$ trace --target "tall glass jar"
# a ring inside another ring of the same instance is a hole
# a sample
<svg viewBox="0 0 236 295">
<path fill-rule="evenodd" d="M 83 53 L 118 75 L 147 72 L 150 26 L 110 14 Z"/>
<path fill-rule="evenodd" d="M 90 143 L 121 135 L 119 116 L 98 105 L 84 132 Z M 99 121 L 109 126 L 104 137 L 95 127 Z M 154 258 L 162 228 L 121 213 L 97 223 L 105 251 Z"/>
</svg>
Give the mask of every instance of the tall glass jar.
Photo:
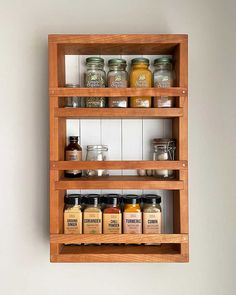
<svg viewBox="0 0 236 295">
<path fill-rule="evenodd" d="M 84 81 L 85 87 L 90 88 L 104 88 L 106 85 L 106 74 L 104 70 L 104 59 L 103 59 L 99 57 L 90 57 L 86 59 L 86 65 L 87 69 L 85 73 L 85 77 Z M 106 106 L 106 98 L 104 97 L 86 97 L 86 107 L 99 108 L 107 107 Z"/>
<path fill-rule="evenodd" d="M 148 67 L 149 67 L 149 60 L 146 58 L 134 58 L 136 59 L 132 59 L 131 64 L 132 66 L 130 74 L 130 87 L 143 88 L 152 87 L 152 74 Z M 151 106 L 151 97 L 149 96 L 141 97 L 143 96 L 139 96 L 137 97 L 131 97 L 130 100 L 130 106 L 133 108 L 150 108 Z"/>
<path fill-rule="evenodd" d="M 108 157 L 108 147 L 105 145 L 88 145 L 87 148 L 86 161 L 106 161 Z M 86 175 L 89 176 L 108 176 L 108 174 L 107 170 L 104 170 L 101 169 L 97 170 L 86 170 Z"/>
<path fill-rule="evenodd" d="M 175 160 L 175 152 L 176 148 L 175 139 L 167 138 L 158 138 L 153 140 L 153 160 L 162 161 L 168 160 L 167 161 Z M 154 176 L 161 178 L 173 178 L 174 176 L 174 171 L 172 170 L 163 169 L 159 170 L 154 170 Z"/>
<path fill-rule="evenodd" d="M 154 62 L 154 68 L 155 66 L 154 75 L 154 87 L 157 88 L 165 88 L 172 87 L 174 84 L 174 72 L 173 72 L 171 59 L 167 57 L 160 57 L 162 58 L 155 59 Z M 173 107 L 174 105 L 174 97 L 164 96 L 160 96 L 158 97 L 154 97 L 153 103 L 155 108 L 156 107 L 164 108 Z"/>
<path fill-rule="evenodd" d="M 65 97 L 64 103 L 64 107 L 69 108 L 78 108 L 83 107 L 85 106 L 84 102 L 84 98 L 82 97 L 72 96 L 68 96 L 70 97 Z M 65 87 L 68 88 L 76 88 L 80 87 L 79 84 L 74 84 L 70 83 L 72 84 L 66 84 Z"/>
<path fill-rule="evenodd" d="M 127 65 L 125 60 L 123 59 L 116 58 L 108 61 L 109 71 L 107 77 L 107 83 L 109 88 L 127 88 L 128 86 L 128 73 L 126 70 Z M 124 108 L 128 107 L 128 97 L 109 97 L 108 102 L 109 107 L 114 108 Z"/>
</svg>

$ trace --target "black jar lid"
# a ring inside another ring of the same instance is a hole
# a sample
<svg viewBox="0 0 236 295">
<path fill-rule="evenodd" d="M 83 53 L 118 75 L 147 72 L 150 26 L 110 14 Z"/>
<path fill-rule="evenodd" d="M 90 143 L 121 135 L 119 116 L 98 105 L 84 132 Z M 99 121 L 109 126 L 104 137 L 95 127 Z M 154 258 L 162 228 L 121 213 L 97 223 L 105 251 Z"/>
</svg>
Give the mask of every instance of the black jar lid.
<svg viewBox="0 0 236 295">
<path fill-rule="evenodd" d="M 124 199 L 124 203 L 127 204 L 140 204 L 141 202 L 141 197 L 137 195 L 133 194 L 129 194 L 125 196 Z"/>
<path fill-rule="evenodd" d="M 70 141 L 77 142 L 78 142 L 78 136 L 69 136 L 69 141 L 72 142 Z"/>
<path fill-rule="evenodd" d="M 92 205 L 96 206 L 99 205 L 101 200 L 101 196 L 98 194 L 88 194 L 84 199 L 85 204 L 88 205 Z"/>
<path fill-rule="evenodd" d="M 161 196 L 154 194 L 145 194 L 143 197 L 143 203 L 148 204 L 160 204 L 161 202 Z"/>
<path fill-rule="evenodd" d="M 121 202 L 121 198 L 119 194 L 114 194 L 110 193 L 112 194 L 108 194 L 104 196 L 104 203 L 107 204 L 113 205 L 116 206 L 120 204 Z"/>
<path fill-rule="evenodd" d="M 70 205 L 81 205 L 81 195 L 79 194 L 67 194 L 69 195 L 65 195 L 64 199 L 64 203 Z"/>
</svg>

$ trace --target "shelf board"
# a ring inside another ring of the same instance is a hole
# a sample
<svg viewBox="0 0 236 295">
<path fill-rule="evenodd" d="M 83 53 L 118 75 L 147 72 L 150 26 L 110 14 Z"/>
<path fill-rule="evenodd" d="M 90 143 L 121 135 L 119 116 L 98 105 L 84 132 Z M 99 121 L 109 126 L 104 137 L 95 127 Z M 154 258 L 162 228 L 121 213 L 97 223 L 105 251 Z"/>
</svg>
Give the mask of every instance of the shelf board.
<svg viewBox="0 0 236 295">
<path fill-rule="evenodd" d="M 65 243 L 69 244 L 92 243 L 132 243 L 139 243 L 137 244 L 146 243 L 188 243 L 188 234 L 106 234 L 108 235 L 102 234 L 99 235 L 85 234 L 76 235 L 72 234 L 50 234 L 50 243 Z"/>
<path fill-rule="evenodd" d="M 159 246 L 135 245 L 100 245 L 78 246 L 62 246 L 59 254 L 51 255 L 51 262 L 188 262 L 188 256 L 180 254 L 179 245 L 177 244 L 163 244 Z"/>
<path fill-rule="evenodd" d="M 140 118 L 149 119 L 154 118 L 152 119 L 161 118 L 174 118 L 183 116 L 183 108 L 55 108 L 55 117 L 70 118 L 94 118 L 115 119 L 119 119 L 123 118 L 128 119 Z"/>
<path fill-rule="evenodd" d="M 83 170 L 92 169 L 106 169 L 111 170 L 130 169 L 128 170 L 137 169 L 161 169 L 178 170 L 187 169 L 188 165 L 187 161 L 50 161 L 50 168 L 53 170 L 66 170 L 75 169 L 73 170 L 79 169 Z"/>
<path fill-rule="evenodd" d="M 93 96 L 100 97 L 115 97 L 126 96 L 130 97 L 135 96 L 175 96 L 173 97 L 180 96 L 187 96 L 187 89 L 182 87 L 159 88 L 153 88 L 155 87 L 147 88 L 69 88 L 60 87 L 56 88 L 50 88 L 49 91 L 50 96 L 65 97 L 70 96 L 89 97 Z"/>
<path fill-rule="evenodd" d="M 146 189 L 169 190 L 181 190 L 185 187 L 183 181 L 173 180 L 158 180 L 157 178 L 149 176 L 107 176 L 105 177 L 83 177 L 76 179 L 63 178 L 60 180 L 55 182 L 55 189 L 60 189 L 64 190 L 69 189 Z"/>
</svg>

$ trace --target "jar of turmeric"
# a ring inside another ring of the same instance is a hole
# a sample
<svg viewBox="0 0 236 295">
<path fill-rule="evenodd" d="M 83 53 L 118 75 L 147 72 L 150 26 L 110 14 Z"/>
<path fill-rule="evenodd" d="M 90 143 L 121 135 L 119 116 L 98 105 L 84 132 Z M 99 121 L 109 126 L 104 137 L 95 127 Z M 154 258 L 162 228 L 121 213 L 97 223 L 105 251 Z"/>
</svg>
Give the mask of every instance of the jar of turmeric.
<svg viewBox="0 0 236 295">
<path fill-rule="evenodd" d="M 123 233 L 126 234 L 141 234 L 142 232 L 142 215 L 140 203 L 141 203 L 141 198 L 137 195 L 126 195 L 124 198 L 124 202 L 123 223 Z"/>
<path fill-rule="evenodd" d="M 131 63 L 132 69 L 131 67 L 130 78 L 130 87 L 141 88 L 153 87 L 152 86 L 152 73 L 149 69 L 149 60 L 146 58 L 134 58 L 136 59 L 132 59 Z M 150 108 L 151 106 L 151 96 L 147 96 L 143 97 L 142 96 L 138 96 L 136 97 L 131 97 L 130 100 L 130 107 L 135 108 Z"/>
</svg>

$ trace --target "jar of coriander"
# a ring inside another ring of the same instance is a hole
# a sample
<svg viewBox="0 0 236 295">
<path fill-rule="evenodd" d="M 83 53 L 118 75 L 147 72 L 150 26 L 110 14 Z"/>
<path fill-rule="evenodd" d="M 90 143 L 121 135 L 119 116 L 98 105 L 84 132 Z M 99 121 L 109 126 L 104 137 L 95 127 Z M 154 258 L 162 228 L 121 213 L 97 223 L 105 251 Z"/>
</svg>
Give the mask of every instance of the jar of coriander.
<svg viewBox="0 0 236 295">
<path fill-rule="evenodd" d="M 106 84 L 106 74 L 104 70 L 104 59 L 99 57 L 90 57 L 86 59 L 86 64 L 87 70 L 86 68 L 84 83 L 86 88 L 105 88 Z M 106 106 L 106 98 L 104 97 L 86 97 L 86 107 L 99 108 L 107 107 Z"/>
</svg>

